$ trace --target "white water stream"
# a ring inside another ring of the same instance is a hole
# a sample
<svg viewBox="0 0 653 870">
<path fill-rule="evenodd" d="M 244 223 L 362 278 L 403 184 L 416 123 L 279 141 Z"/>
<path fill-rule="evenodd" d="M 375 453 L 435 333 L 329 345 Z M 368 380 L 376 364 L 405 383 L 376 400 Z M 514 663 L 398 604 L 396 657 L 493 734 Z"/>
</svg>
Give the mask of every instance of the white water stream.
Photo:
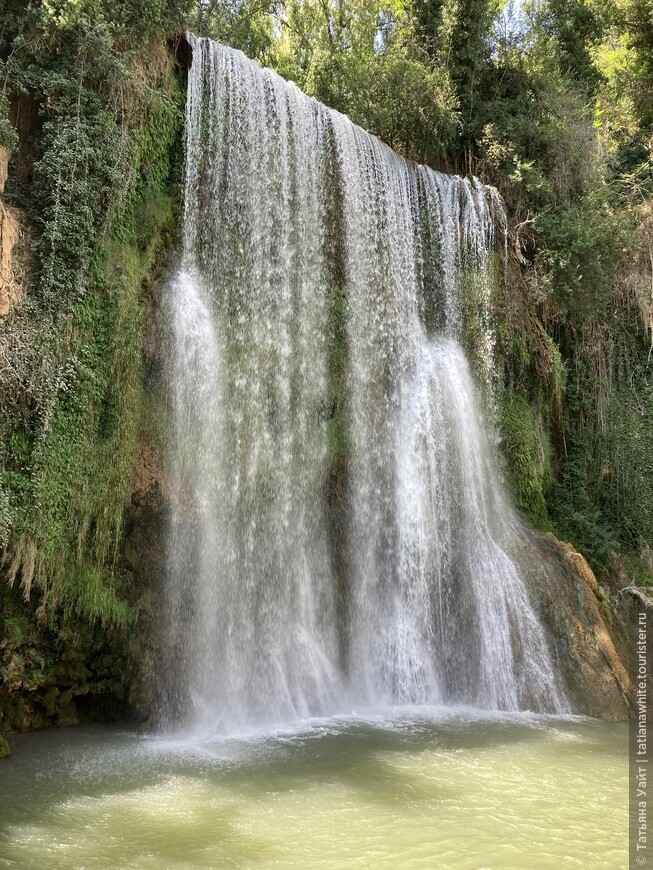
<svg viewBox="0 0 653 870">
<path fill-rule="evenodd" d="M 495 473 L 476 384 L 491 397 L 494 359 L 490 300 L 495 229 L 505 218 L 494 190 L 408 163 L 376 139 L 231 48 L 191 36 L 193 59 L 188 81 L 185 200 L 180 268 L 169 287 L 171 405 L 175 424 L 171 457 L 174 491 L 166 588 L 162 718 L 167 725 L 228 731 L 382 704 L 463 703 L 487 709 L 557 711 L 565 709 L 543 633 L 511 553 L 513 514 Z"/>
</svg>

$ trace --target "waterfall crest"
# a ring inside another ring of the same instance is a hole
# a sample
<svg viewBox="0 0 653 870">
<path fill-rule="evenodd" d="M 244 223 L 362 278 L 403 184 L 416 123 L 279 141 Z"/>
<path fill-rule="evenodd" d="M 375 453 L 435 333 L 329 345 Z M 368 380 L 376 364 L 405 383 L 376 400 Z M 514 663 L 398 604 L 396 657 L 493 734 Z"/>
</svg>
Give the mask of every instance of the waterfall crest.
<svg viewBox="0 0 653 870">
<path fill-rule="evenodd" d="M 364 705 L 404 703 L 466 703 L 488 708 L 554 710 L 564 709 L 544 635 L 512 553 L 514 517 L 493 468 L 479 397 L 493 390 L 492 263 L 495 229 L 506 224 L 499 198 L 491 188 L 409 163 L 349 121 L 239 53 L 209 40 L 189 37 L 194 54 L 188 82 L 184 213 L 179 270 L 166 289 L 171 342 L 167 358 L 173 428 L 171 463 L 173 492 L 165 598 L 161 717 L 165 723 L 224 730 L 345 711 Z"/>
</svg>

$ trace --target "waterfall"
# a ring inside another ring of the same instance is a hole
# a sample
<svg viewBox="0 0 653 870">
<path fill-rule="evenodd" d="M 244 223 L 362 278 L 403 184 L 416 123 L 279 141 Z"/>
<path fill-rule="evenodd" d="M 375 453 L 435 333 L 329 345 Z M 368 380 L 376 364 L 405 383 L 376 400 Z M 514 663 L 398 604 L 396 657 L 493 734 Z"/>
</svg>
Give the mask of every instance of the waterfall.
<svg viewBox="0 0 653 870">
<path fill-rule="evenodd" d="M 493 467 L 493 453 L 482 418 L 495 390 L 491 307 L 495 230 L 506 222 L 495 190 L 407 162 L 375 138 L 234 49 L 190 36 L 193 58 L 187 81 L 185 190 L 180 263 L 166 290 L 169 347 L 166 353 L 172 426 L 170 457 L 172 500 L 164 597 L 161 716 L 164 723 L 223 731 L 386 704 L 469 704 L 492 709 L 563 710 L 564 704 L 542 630 L 514 556 L 516 520 Z"/>
</svg>

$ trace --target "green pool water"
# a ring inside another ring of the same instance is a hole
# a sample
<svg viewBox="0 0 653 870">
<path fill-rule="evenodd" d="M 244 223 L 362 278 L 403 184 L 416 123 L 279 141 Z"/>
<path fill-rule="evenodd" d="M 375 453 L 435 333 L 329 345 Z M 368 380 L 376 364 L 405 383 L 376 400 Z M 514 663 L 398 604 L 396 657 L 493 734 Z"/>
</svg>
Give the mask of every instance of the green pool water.
<svg viewBox="0 0 653 870">
<path fill-rule="evenodd" d="M 627 867 L 627 724 L 607 725 L 586 720 L 514 715 L 485 715 L 471 711 L 404 709 L 383 714 L 306 722 L 291 729 L 231 738 L 155 739 L 116 728 L 90 727 L 21 735 L 12 740 L 13 757 L 0 765 L 0 867 L 40 870 L 54 868 L 180 870 L 184 868 L 280 868 L 287 870 L 362 868 L 378 870 L 515 868 L 541 870 L 571 867 L 614 870 Z"/>
</svg>

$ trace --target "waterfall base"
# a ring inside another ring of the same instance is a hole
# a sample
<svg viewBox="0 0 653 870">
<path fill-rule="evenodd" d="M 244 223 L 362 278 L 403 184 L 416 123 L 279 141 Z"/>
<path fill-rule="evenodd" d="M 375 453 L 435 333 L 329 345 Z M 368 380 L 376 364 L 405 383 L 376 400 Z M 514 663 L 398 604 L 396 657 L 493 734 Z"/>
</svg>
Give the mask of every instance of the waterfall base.
<svg viewBox="0 0 653 870">
<path fill-rule="evenodd" d="M 631 602 L 622 597 L 613 602 L 601 589 L 582 556 L 566 544 L 550 536 L 524 530 L 530 549 L 539 565 L 530 591 L 534 608 L 544 624 L 551 639 L 555 664 L 561 671 L 572 706 L 578 713 L 606 721 L 625 721 L 629 715 L 627 673 L 627 652 L 625 631 L 621 626 Z M 153 613 L 159 609 L 160 583 L 166 564 L 164 541 L 168 517 L 170 513 L 170 485 L 165 473 L 163 460 L 149 441 L 142 449 L 126 524 L 127 532 L 122 553 L 125 562 L 142 581 L 144 595 L 153 602 L 151 609 Z M 160 645 L 162 641 L 150 616 L 145 622 L 134 667 L 134 676 L 130 697 L 131 712 L 139 719 L 155 721 L 161 688 L 150 663 L 162 655 Z M 342 498 L 342 482 L 336 473 L 331 483 L 335 499 Z"/>
</svg>

